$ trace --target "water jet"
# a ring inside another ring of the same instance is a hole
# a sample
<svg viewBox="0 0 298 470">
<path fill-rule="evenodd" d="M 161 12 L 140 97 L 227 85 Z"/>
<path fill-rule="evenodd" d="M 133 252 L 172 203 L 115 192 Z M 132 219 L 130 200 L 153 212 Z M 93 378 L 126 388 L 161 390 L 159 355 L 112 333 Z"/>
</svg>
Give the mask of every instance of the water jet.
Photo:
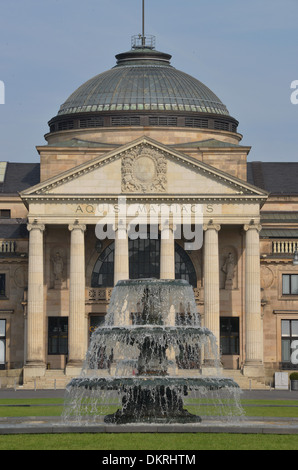
<svg viewBox="0 0 298 470">
<path fill-rule="evenodd" d="M 135 280 L 119 281 L 113 291 L 105 323 L 93 333 L 83 369 L 79 377 L 71 380 L 66 390 L 67 396 L 63 418 L 68 422 L 91 424 L 102 419 L 103 414 L 105 423 L 117 424 L 138 423 L 201 423 L 202 417 L 190 412 L 185 402 L 186 397 L 192 406 L 200 404 L 205 413 L 213 407 L 223 417 L 242 416 L 242 410 L 239 403 L 240 387 L 231 379 L 222 377 L 216 339 L 209 329 L 202 327 L 192 287 L 185 280 L 171 280 L 141 279 Z M 116 412 L 108 412 L 116 400 Z M 204 364 L 208 364 L 208 375 L 204 375 Z M 215 374 L 210 377 L 210 364 Z"/>
</svg>

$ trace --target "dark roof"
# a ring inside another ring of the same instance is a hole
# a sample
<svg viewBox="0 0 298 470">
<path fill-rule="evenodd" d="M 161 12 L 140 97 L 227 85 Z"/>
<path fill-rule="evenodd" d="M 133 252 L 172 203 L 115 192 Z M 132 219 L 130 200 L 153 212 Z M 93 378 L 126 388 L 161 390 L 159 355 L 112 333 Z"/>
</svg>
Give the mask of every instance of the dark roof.
<svg viewBox="0 0 298 470">
<path fill-rule="evenodd" d="M 270 193 L 275 194 L 293 195 L 298 194 L 298 162 L 248 162 L 248 182 Z"/>
<path fill-rule="evenodd" d="M 250 162 L 247 164 L 248 176 L 248 182 L 273 194 L 298 195 L 298 162 Z M 8 163 L 6 170 L 4 182 L 0 184 L 0 193 L 5 194 L 16 194 L 37 184 L 40 182 L 40 164 L 30 163 Z"/>
<path fill-rule="evenodd" d="M 7 220 L 4 219 L 0 220 L 0 238 L 5 240 L 12 239 L 28 238 L 27 223 L 26 219 L 9 219 Z"/>
<path fill-rule="evenodd" d="M 8 163 L 7 166 L 5 175 L 4 182 L 0 183 L 0 192 L 4 194 L 14 194 L 22 191 L 39 183 L 40 181 L 40 164 L 30 163 Z"/>
<path fill-rule="evenodd" d="M 273 211 L 265 211 L 261 213 L 262 217 L 262 223 L 271 224 L 271 223 L 276 224 L 298 224 L 298 212 L 290 211 L 292 212 Z"/>
</svg>

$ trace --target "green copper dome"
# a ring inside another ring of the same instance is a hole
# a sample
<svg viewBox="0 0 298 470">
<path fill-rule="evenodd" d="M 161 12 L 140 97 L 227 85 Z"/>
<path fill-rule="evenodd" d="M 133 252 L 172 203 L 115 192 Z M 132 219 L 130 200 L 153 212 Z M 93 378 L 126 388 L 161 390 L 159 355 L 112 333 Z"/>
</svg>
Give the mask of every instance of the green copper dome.
<svg viewBox="0 0 298 470">
<path fill-rule="evenodd" d="M 82 131 L 94 128 L 130 127 L 156 127 L 197 128 L 222 132 L 237 133 L 238 122 L 229 113 L 226 107 L 216 95 L 206 86 L 198 80 L 187 74 L 174 68 L 171 64 L 171 55 L 156 51 L 153 45 L 148 46 L 146 42 L 140 46 L 135 40 L 131 50 L 116 56 L 117 62 L 115 67 L 96 76 L 79 87 L 62 105 L 57 115 L 49 121 L 50 134 L 66 131 Z"/>
<path fill-rule="evenodd" d="M 114 68 L 98 75 L 88 81 L 78 88 L 66 101 L 61 107 L 58 116 L 84 112 L 147 111 L 160 111 L 206 113 L 229 116 L 227 108 L 213 92 L 201 82 L 187 74 L 172 67 L 170 63 L 171 56 L 148 48 L 140 48 L 116 56 L 117 64 Z"/>
</svg>

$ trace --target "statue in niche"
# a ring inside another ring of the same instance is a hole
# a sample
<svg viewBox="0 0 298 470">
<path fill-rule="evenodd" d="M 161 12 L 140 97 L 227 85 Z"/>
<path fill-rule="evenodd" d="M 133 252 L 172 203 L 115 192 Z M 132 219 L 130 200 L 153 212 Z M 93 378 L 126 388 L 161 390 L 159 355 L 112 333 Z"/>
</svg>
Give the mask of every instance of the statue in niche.
<svg viewBox="0 0 298 470">
<path fill-rule="evenodd" d="M 226 290 L 230 290 L 233 289 L 233 285 L 235 276 L 235 273 L 236 263 L 234 255 L 230 252 L 222 268 L 222 271 L 226 274 L 225 287 Z"/>
<path fill-rule="evenodd" d="M 56 252 L 55 256 L 52 259 L 53 266 L 54 282 L 54 288 L 56 289 L 61 288 L 63 279 L 64 263 L 63 259 L 60 253 L 61 252 Z"/>
</svg>

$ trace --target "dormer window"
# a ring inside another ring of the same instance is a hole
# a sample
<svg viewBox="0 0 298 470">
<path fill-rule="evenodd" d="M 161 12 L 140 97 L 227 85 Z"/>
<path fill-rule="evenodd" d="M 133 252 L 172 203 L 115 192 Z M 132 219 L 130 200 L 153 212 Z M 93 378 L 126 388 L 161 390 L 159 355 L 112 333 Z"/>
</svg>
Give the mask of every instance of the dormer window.
<svg viewBox="0 0 298 470">
<path fill-rule="evenodd" d="M 3 219 L 7 219 L 11 218 L 11 210 L 5 209 L 0 209 L 0 218 Z"/>
</svg>

